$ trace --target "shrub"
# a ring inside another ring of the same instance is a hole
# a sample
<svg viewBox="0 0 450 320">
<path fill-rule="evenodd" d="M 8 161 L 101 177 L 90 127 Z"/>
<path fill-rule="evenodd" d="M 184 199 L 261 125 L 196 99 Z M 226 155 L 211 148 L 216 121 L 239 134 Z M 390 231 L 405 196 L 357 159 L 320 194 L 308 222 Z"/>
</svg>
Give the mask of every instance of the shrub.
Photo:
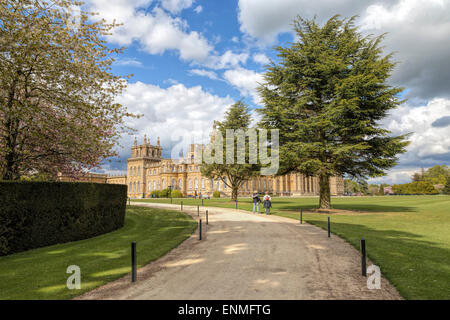
<svg viewBox="0 0 450 320">
<path fill-rule="evenodd" d="M 171 197 L 176 198 L 182 198 L 183 196 L 182 192 L 179 190 L 172 190 L 171 193 Z"/>
<path fill-rule="evenodd" d="M 213 197 L 218 198 L 220 198 L 220 192 L 216 190 L 216 191 L 213 192 Z"/>
<path fill-rule="evenodd" d="M 415 182 L 404 184 L 393 185 L 392 188 L 395 194 L 436 194 L 439 192 L 434 187 L 431 182 L 425 181 L 415 181 Z"/>
<path fill-rule="evenodd" d="M 123 226 L 124 222 L 127 196 L 127 189 L 126 185 L 87 183 L 57 182 L 34 182 L 26 181 L 12 182 L 0 182 L 0 255 L 4 255 L 55 244 L 85 239 L 113 231 Z"/>
<path fill-rule="evenodd" d="M 158 197 L 161 198 L 165 198 L 169 196 L 169 192 L 168 189 L 162 189 L 164 190 L 160 190 L 158 194 Z"/>
<path fill-rule="evenodd" d="M 153 190 L 150 195 L 150 197 L 158 198 L 159 196 L 159 192 L 161 191 L 157 190 Z"/>
</svg>

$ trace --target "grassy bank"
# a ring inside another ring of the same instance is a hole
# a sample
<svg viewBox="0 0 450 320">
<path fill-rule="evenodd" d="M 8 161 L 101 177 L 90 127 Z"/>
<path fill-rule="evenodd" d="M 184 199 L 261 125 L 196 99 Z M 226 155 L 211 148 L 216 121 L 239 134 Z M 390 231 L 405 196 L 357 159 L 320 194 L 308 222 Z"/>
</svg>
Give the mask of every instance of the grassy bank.
<svg viewBox="0 0 450 320">
<path fill-rule="evenodd" d="M 190 216 L 177 212 L 132 206 L 127 208 L 125 226 L 118 230 L 104 235 L 89 239 L 41 248 L 7 256 L 0 258 L 0 299 L 68 299 L 123 276 L 130 272 L 130 247 L 132 241 L 137 241 L 137 258 L 138 268 L 160 257 L 189 237 L 196 228 L 196 223 Z M 70 274 L 65 273 L 68 265 L 78 265 L 81 270 L 81 290 L 69 290 L 66 286 L 66 281 Z"/>
<path fill-rule="evenodd" d="M 348 197 L 332 198 L 332 204 L 334 208 L 354 211 L 346 214 L 331 215 L 331 231 L 345 239 L 359 250 L 359 242 L 361 237 L 365 238 L 369 258 L 377 265 L 381 267 L 381 271 L 398 289 L 401 295 L 408 299 L 450 299 L 450 196 L 387 196 L 383 197 Z M 279 215 L 295 219 L 299 218 L 298 208 L 306 210 L 318 207 L 318 198 L 273 198 L 273 213 Z M 327 214 L 304 213 L 304 221 L 326 228 Z M 236 204 L 228 199 L 213 199 L 204 201 L 204 206 L 216 206 L 234 208 Z M 243 198 L 238 201 L 239 209 L 252 211 L 251 199 Z M 182 199 L 184 205 L 201 205 L 201 200 L 189 199 Z M 147 199 L 138 201 L 154 201 L 170 203 L 170 199 Z M 173 199 L 173 203 L 180 203 L 180 199 Z"/>
</svg>

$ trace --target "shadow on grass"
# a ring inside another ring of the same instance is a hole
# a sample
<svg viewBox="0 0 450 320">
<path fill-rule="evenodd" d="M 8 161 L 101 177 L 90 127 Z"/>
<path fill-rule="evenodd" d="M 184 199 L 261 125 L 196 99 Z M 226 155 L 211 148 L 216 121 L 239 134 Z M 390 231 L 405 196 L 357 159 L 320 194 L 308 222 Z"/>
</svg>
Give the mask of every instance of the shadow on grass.
<svg viewBox="0 0 450 320">
<path fill-rule="evenodd" d="M 450 299 L 450 250 L 442 247 L 437 243 L 425 240 L 423 236 L 408 232 L 395 230 L 378 230 L 359 224 L 352 224 L 333 221 L 331 225 L 332 232 L 347 241 L 359 250 L 361 238 L 365 238 L 367 254 L 374 264 L 379 265 L 383 274 L 397 287 L 401 295 L 408 299 Z M 310 216 L 306 221 L 327 230 L 327 224 L 325 220 L 320 220 Z"/>
<path fill-rule="evenodd" d="M 349 210 L 354 211 L 384 212 L 418 212 L 417 208 L 413 207 L 393 205 L 384 205 L 357 203 L 352 204 L 344 203 L 346 204 L 333 203 L 332 206 L 333 209 Z M 318 209 L 318 204 L 295 204 L 291 202 L 287 201 L 278 201 L 272 204 L 280 210 L 284 210 L 297 211 L 301 208 L 308 210 L 314 209 Z"/>
</svg>

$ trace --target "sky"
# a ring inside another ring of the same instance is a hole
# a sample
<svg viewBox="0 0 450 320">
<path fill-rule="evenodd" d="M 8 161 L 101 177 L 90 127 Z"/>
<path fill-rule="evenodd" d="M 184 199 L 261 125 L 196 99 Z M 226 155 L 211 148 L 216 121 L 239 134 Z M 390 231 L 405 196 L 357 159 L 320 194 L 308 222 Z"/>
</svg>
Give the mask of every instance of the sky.
<svg viewBox="0 0 450 320">
<path fill-rule="evenodd" d="M 152 144 L 160 137 L 164 157 L 168 158 L 180 153 L 180 146 L 193 142 L 206 142 L 214 120 L 221 120 L 227 108 L 240 98 L 250 107 L 256 124 L 258 116 L 254 110 L 262 106 L 256 89 L 270 60 L 277 60 L 275 46 L 287 46 L 295 40 L 291 22 L 297 15 L 309 19 L 315 17 L 321 24 L 337 13 L 344 17 L 358 16 L 356 22 L 363 34 L 376 36 L 386 33 L 383 43 L 385 53 L 394 52 L 394 60 L 398 63 L 389 81 L 391 85 L 405 88 L 401 97 L 407 101 L 382 121 L 382 126 L 397 134 L 411 133 L 408 151 L 399 157 L 399 164 L 387 172 L 387 176 L 370 179 L 369 183 L 409 183 L 412 174 L 422 167 L 427 168 L 437 164 L 450 165 L 450 0 L 381 0 L 377 1 L 343 0 L 283 0 L 271 1 L 249 0 L 85 0 L 85 8 L 98 13 L 109 22 L 123 23 L 106 39 L 112 47 L 126 46 L 126 51 L 113 63 L 112 72 L 119 75 L 133 74 L 125 91 L 116 99 L 132 112 L 143 116 L 138 119 L 127 119 L 127 124 L 136 130 L 132 135 L 124 135 L 117 149 L 119 156 L 102 165 L 102 171 L 113 174 L 126 171 L 126 163 L 135 136 L 141 144 L 145 134 Z"/>
</svg>

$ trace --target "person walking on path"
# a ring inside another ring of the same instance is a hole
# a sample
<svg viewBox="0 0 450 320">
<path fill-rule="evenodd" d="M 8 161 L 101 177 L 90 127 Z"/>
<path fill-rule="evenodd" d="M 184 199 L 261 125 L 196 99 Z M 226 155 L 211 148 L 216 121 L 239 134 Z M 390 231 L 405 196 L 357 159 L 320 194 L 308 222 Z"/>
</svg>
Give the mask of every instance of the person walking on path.
<svg viewBox="0 0 450 320">
<path fill-rule="evenodd" d="M 264 199 L 263 206 L 264 206 L 266 215 L 270 215 L 270 209 L 272 205 L 271 204 L 271 198 L 268 192 L 267 191 L 265 197 L 264 195 Z"/>
<path fill-rule="evenodd" d="M 252 197 L 253 199 L 253 213 L 255 213 L 255 209 L 256 207 L 256 212 L 259 213 L 259 204 L 261 201 L 259 197 L 257 192 L 255 190 Z"/>
</svg>

